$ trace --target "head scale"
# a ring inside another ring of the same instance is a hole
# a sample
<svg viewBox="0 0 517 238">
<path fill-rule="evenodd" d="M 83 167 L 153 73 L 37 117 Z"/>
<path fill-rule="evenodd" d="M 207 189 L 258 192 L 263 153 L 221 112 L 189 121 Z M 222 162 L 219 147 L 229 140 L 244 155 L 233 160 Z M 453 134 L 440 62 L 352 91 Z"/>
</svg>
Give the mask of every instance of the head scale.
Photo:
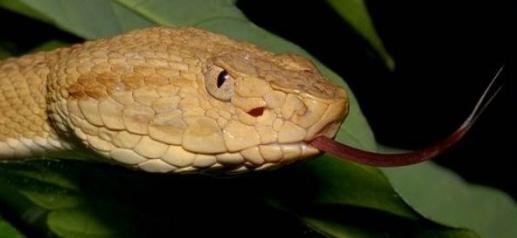
<svg viewBox="0 0 517 238">
<path fill-rule="evenodd" d="M 69 48 L 67 57 L 62 57 L 53 68 L 49 75 L 49 89 L 55 92 L 49 96 L 51 116 L 56 125 L 63 133 L 79 138 L 84 144 L 97 152 L 124 164 L 152 172 L 184 172 L 222 169 L 233 172 L 241 172 L 278 166 L 318 154 L 318 150 L 306 143 L 318 135 L 334 136 L 348 111 L 348 103 L 345 91 L 327 81 L 310 61 L 295 55 L 270 53 L 247 43 L 238 42 L 223 36 L 192 28 L 152 28 L 133 32 L 110 39 L 91 42 Z"/>
</svg>

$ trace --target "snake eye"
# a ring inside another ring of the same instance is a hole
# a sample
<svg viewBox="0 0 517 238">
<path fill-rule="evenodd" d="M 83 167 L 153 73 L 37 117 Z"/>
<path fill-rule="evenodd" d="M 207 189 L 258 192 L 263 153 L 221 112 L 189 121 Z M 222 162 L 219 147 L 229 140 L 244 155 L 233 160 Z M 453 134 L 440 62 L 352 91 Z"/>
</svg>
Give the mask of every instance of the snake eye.
<svg viewBox="0 0 517 238">
<path fill-rule="evenodd" d="M 229 76 L 226 70 L 224 70 L 220 72 L 217 78 L 217 87 L 220 88 L 224 83 Z"/>
<path fill-rule="evenodd" d="M 205 73 L 205 82 L 206 88 L 209 94 L 218 99 L 224 101 L 230 101 L 234 93 L 234 81 L 231 75 L 224 69 L 220 67 L 214 65 L 209 67 Z"/>
</svg>

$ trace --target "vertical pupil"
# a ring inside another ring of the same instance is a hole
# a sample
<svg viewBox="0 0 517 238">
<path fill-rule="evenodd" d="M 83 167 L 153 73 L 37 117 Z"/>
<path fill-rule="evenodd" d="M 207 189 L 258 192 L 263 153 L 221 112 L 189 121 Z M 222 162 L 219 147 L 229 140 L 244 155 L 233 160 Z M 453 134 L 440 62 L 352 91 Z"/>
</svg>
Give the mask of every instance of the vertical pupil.
<svg viewBox="0 0 517 238">
<path fill-rule="evenodd" d="M 228 73 L 224 70 L 222 71 L 221 71 L 217 78 L 217 87 L 220 88 L 224 83 L 228 76 Z"/>
</svg>

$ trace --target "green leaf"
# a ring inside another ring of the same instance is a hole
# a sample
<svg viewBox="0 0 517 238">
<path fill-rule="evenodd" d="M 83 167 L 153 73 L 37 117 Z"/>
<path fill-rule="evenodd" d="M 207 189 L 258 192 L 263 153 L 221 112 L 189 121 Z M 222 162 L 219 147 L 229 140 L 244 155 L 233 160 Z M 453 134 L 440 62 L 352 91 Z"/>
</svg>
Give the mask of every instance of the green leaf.
<svg viewBox="0 0 517 238">
<path fill-rule="evenodd" d="M 21 5 L 25 5 L 44 13 L 44 17 L 49 19 L 59 27 L 65 30 L 87 39 L 93 39 L 103 37 L 111 36 L 118 33 L 155 24 L 162 24 L 174 22 L 171 26 L 190 25 L 212 18 L 221 17 L 227 17 L 244 18 L 240 11 L 231 4 L 231 1 L 190 1 L 186 0 L 180 1 L 157 1 L 115 0 L 110 1 L 102 0 L 92 0 L 88 1 L 74 0 L 63 1 L 57 0 L 18 0 Z M 21 11 L 18 9 L 12 9 L 24 15 L 32 16 L 31 12 Z M 77 6 L 81 6 L 81 11 L 77 11 Z M 135 7 L 140 11 L 134 11 Z"/>
<path fill-rule="evenodd" d="M 18 230 L 11 225 L 0 216 L 0 238 L 24 238 L 25 236 L 21 234 Z"/>
<path fill-rule="evenodd" d="M 321 206 L 333 206 L 335 205 L 361 207 L 380 211 L 397 216 L 415 220 L 422 218 L 406 205 L 392 188 L 385 176 L 378 170 L 374 168 L 350 162 L 338 160 L 329 156 L 323 156 L 319 158 L 305 163 L 292 170 L 284 171 L 286 174 L 285 178 L 279 182 L 279 186 L 272 187 L 271 196 L 278 200 L 285 207 L 298 208 L 302 210 L 308 207 Z M 283 190 L 287 185 L 297 183 L 303 184 L 303 186 L 292 186 L 287 192 Z"/>
<path fill-rule="evenodd" d="M 48 229 L 44 226 L 40 225 L 45 221 L 47 211 L 39 207 L 32 202 L 17 189 L 13 184 L 0 173 L 0 204 L 4 205 L 14 214 L 19 215 L 18 220 L 25 222 L 29 226 L 35 230 L 42 230 L 47 231 Z M 0 163 L 0 167 L 2 167 L 8 163 Z"/>
<path fill-rule="evenodd" d="M 98 238 L 121 237 L 121 232 L 115 231 L 113 225 L 104 222 L 98 218 L 98 214 L 94 214 L 86 207 L 76 207 L 69 209 L 57 210 L 49 215 L 47 223 L 50 229 L 56 233 L 59 237 L 80 238 Z M 121 219 L 121 217 L 115 217 L 112 219 Z"/>
<path fill-rule="evenodd" d="M 5 49 L 1 47 L 0 48 L 0 59 L 3 59 L 8 57 L 12 54 L 10 52 Z"/>
<path fill-rule="evenodd" d="M 382 41 L 377 33 L 370 17 L 364 0 L 327 0 L 328 2 L 340 16 L 344 19 L 363 37 L 364 37 L 383 59 L 386 65 L 390 70 L 394 70 L 395 66 L 395 62 L 390 54 L 386 50 Z"/>
<path fill-rule="evenodd" d="M 47 51 L 52 50 L 61 47 L 67 46 L 68 44 L 62 41 L 56 40 L 52 40 L 45 42 L 34 48 L 30 51 L 33 52 Z"/>
<path fill-rule="evenodd" d="M 469 184 L 453 173 L 432 163 L 426 163 L 417 165 L 394 169 L 382 169 L 389 178 L 395 189 L 410 206 L 430 220 L 453 227 L 468 228 L 477 232 L 483 237 L 506 238 L 516 237 L 517 232 L 517 207 L 514 201 L 510 197 L 503 193 L 490 188 Z"/>
<path fill-rule="evenodd" d="M 393 191 L 379 192 L 376 187 L 383 187 L 376 180 L 380 179 L 378 172 L 366 170 L 361 172 L 362 168 L 349 169 L 348 179 L 357 179 L 357 174 L 366 173 L 374 178 L 368 182 L 360 181 L 342 182 L 341 186 L 349 186 L 349 198 L 345 193 L 336 195 L 344 202 L 335 203 L 332 194 L 325 198 L 310 203 L 311 197 L 319 193 L 312 193 L 321 182 L 312 180 L 319 177 L 301 169 L 295 168 L 280 172 L 226 180 L 220 180 L 208 177 L 160 176 L 132 171 L 112 166 L 75 161 L 40 161 L 0 163 L 0 177 L 6 177 L 6 173 L 25 173 L 30 178 L 39 178 L 40 183 L 31 187 L 36 190 L 51 190 L 56 187 L 71 189 L 78 192 L 69 195 L 81 199 L 81 203 L 64 206 L 54 206 L 46 207 L 42 210 L 26 202 L 36 202 L 31 193 L 18 193 L 19 190 L 26 190 L 35 181 L 17 181 L 24 178 L 7 176 L 6 183 L 0 178 L 0 202 L 10 205 L 29 224 L 40 224 L 43 217 L 45 227 L 60 237 L 140 237 L 144 234 L 158 237 L 173 232 L 190 234 L 192 227 L 203 226 L 213 224 L 217 227 L 231 226 L 234 230 L 249 223 L 254 227 L 259 223 L 264 230 L 278 222 L 271 217 L 259 214 L 264 211 L 262 198 L 287 194 L 289 203 L 280 209 L 291 208 L 310 226 L 326 234 L 335 234 L 339 237 L 365 233 L 370 237 L 384 237 L 384 234 L 392 234 L 396 237 L 400 234 L 422 235 L 434 232 L 438 228 L 425 225 L 421 218 L 417 217 L 394 195 Z M 367 201 L 376 196 L 387 203 L 400 204 L 391 211 L 400 211 L 407 210 L 407 214 L 376 209 L 375 205 L 383 207 L 383 203 L 373 202 L 374 206 L 361 206 L 361 198 Z M 320 214 L 336 214 L 338 219 L 331 219 Z M 369 229 L 372 224 L 384 224 L 381 228 Z M 436 236 L 431 237 L 466 237 L 464 236 Z M 49 196 L 62 196 L 58 192 Z M 369 191 L 363 186 L 373 186 Z M 367 209 L 356 208 L 356 204 Z M 286 186 L 290 187 L 289 191 L 285 191 Z M 218 219 L 224 213 L 224 219 Z M 59 197 L 55 204 L 60 204 Z M 80 188 L 75 185 L 84 184 Z M 232 217 L 227 214 L 237 214 Z M 283 218 L 280 222 L 286 222 Z"/>
<path fill-rule="evenodd" d="M 45 18 L 49 19 L 59 27 L 65 30 L 83 37 L 89 39 L 111 36 L 117 33 L 137 28 L 145 27 L 151 25 L 151 22 L 114 2 L 105 0 L 91 0 L 87 1 L 77 0 L 69 0 L 65 1 L 57 0 L 17 0 L 38 12 L 44 13 Z"/>
<path fill-rule="evenodd" d="M 386 220 L 382 221 L 376 220 L 378 222 L 382 222 L 383 224 L 380 228 L 373 224 L 367 222 L 363 224 L 354 223 L 350 224 L 345 224 L 341 221 L 336 219 L 330 219 L 323 217 L 304 217 L 303 220 L 317 231 L 329 237 L 344 238 L 362 238 L 385 237 L 402 237 L 425 238 L 481 238 L 473 232 L 467 230 L 444 228 L 428 227 L 405 223 L 394 224 L 392 220 Z M 390 227 L 385 227 L 388 223 Z"/>
<path fill-rule="evenodd" d="M 77 205 L 81 202 L 81 198 L 77 196 L 78 190 L 77 186 L 74 181 L 69 180 L 67 177 L 55 170 L 50 170 L 45 166 L 48 164 L 35 164 L 24 162 L 12 162 L 10 163 L 5 163 L 0 165 L 0 182 L 4 181 L 5 185 L 13 186 L 18 193 L 24 196 L 38 207 L 49 209 L 65 208 Z"/>
<path fill-rule="evenodd" d="M 154 23 L 159 25 L 180 26 L 194 25 L 206 21 L 223 18 L 245 19 L 244 15 L 234 5 L 234 1 L 224 0 L 214 0 L 210 1 L 196 0 L 176 0 L 172 1 L 154 0 L 143 1 L 139 0 L 114 0 L 129 9 L 140 14 Z"/>
<path fill-rule="evenodd" d="M 0 39 L 0 60 L 6 58 L 11 57 L 14 53 L 15 44 L 13 42 L 9 41 L 5 41 L 4 39 Z"/>
<path fill-rule="evenodd" d="M 51 22 L 51 20 L 44 15 L 42 14 L 25 4 L 19 0 L 0 0 L 0 7 L 13 11 L 18 13 L 47 23 Z"/>
</svg>

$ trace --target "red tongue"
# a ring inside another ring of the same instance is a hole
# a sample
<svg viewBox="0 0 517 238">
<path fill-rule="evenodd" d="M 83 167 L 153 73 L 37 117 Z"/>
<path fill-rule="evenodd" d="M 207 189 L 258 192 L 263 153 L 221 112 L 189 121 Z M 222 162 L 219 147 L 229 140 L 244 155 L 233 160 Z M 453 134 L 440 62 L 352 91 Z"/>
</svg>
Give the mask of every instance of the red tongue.
<svg viewBox="0 0 517 238">
<path fill-rule="evenodd" d="M 471 113 L 459 128 L 446 138 L 428 147 L 412 152 L 397 154 L 383 154 L 365 151 L 361 150 L 342 144 L 327 137 L 321 136 L 315 138 L 309 143 L 313 146 L 321 150 L 337 156 L 342 159 L 348 160 L 369 165 L 383 167 L 389 167 L 402 166 L 414 164 L 429 160 L 440 154 L 463 138 L 463 137 L 497 94 L 502 90 L 502 84 L 498 87 L 489 95 L 492 90 L 495 81 L 498 77 L 503 69 L 503 67 L 501 67 L 485 90 Z"/>
<path fill-rule="evenodd" d="M 412 152 L 397 154 L 382 154 L 360 150 L 338 142 L 327 137 L 321 136 L 316 138 L 310 142 L 311 145 L 321 150 L 337 156 L 339 158 L 373 166 L 384 167 L 390 167 L 410 165 L 425 161 L 431 159 L 441 153 L 452 145 L 459 141 L 468 130 L 468 128 L 459 129 L 446 139 L 441 141 L 438 143 L 423 149 Z"/>
</svg>

